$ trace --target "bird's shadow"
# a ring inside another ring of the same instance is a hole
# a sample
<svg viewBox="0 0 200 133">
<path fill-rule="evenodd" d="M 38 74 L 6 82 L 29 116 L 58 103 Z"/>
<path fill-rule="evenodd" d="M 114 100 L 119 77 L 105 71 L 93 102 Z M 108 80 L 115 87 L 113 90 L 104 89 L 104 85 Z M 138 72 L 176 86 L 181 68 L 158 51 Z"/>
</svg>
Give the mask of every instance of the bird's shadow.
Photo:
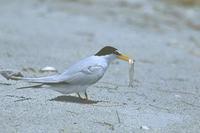
<svg viewBox="0 0 200 133">
<path fill-rule="evenodd" d="M 58 96 L 52 99 L 50 99 L 50 101 L 54 101 L 65 102 L 75 103 L 86 104 L 95 104 L 99 102 L 99 101 L 88 100 L 79 98 L 79 97 L 72 96 L 68 96 L 62 95 L 64 96 Z"/>
</svg>

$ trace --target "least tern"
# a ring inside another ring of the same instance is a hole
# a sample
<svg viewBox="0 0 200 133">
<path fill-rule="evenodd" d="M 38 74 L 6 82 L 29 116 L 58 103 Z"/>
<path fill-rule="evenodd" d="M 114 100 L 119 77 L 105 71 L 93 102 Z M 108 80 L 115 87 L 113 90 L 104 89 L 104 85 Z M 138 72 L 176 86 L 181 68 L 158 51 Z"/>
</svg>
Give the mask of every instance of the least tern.
<svg viewBox="0 0 200 133">
<path fill-rule="evenodd" d="M 63 72 L 63 73 L 50 76 L 34 78 L 20 77 L 10 76 L 12 77 L 6 77 L 7 79 L 20 80 L 21 80 L 33 83 L 40 83 L 39 87 L 48 88 L 59 92 L 63 94 L 67 94 L 76 93 L 82 100 L 82 98 L 79 93 L 84 93 L 86 99 L 88 99 L 88 96 L 86 90 L 90 85 L 94 84 L 100 80 L 103 76 L 112 61 L 116 59 L 120 59 L 128 62 L 132 61 L 129 57 L 119 52 L 116 48 L 109 46 L 105 46 L 99 51 L 94 55 L 93 55 L 81 60 L 73 65 Z"/>
</svg>

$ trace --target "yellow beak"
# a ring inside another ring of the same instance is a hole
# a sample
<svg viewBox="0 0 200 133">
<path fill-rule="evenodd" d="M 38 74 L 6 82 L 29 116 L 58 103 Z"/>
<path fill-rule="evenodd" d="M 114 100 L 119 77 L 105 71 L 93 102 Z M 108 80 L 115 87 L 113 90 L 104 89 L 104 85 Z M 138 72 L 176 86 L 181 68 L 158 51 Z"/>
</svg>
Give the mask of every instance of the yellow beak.
<svg viewBox="0 0 200 133">
<path fill-rule="evenodd" d="M 117 55 L 117 58 L 125 61 L 129 62 L 129 58 L 130 59 L 127 55 L 119 54 L 121 55 Z"/>
</svg>

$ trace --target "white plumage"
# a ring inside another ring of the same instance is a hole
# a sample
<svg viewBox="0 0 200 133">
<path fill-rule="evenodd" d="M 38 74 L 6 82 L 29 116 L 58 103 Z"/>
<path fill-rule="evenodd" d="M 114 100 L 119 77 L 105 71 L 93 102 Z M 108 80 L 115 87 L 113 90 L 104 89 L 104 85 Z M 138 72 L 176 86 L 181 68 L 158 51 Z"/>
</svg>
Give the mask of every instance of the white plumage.
<svg viewBox="0 0 200 133">
<path fill-rule="evenodd" d="M 87 95 L 86 90 L 89 86 L 95 83 L 101 79 L 106 71 L 109 65 L 114 59 L 118 58 L 124 60 L 129 61 L 128 57 L 117 52 L 117 49 L 109 46 L 105 46 L 107 47 L 102 48 L 98 53 L 94 55 L 81 60 L 68 68 L 63 73 L 51 76 L 42 77 L 36 78 L 16 77 L 8 77 L 4 76 L 7 74 L 1 74 L 8 79 L 12 79 L 21 80 L 33 83 L 41 83 L 40 87 L 48 88 L 59 92 L 64 94 L 77 93 L 80 98 L 79 92 L 84 92 L 87 100 Z"/>
</svg>

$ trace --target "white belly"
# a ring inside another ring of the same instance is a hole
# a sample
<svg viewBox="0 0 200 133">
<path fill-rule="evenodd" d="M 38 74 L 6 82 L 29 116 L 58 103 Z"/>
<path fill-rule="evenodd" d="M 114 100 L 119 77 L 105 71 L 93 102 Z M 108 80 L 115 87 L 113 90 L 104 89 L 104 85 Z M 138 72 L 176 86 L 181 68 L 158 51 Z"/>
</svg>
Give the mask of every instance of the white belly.
<svg viewBox="0 0 200 133">
<path fill-rule="evenodd" d="M 44 86 L 44 88 L 50 89 L 61 93 L 64 94 L 68 94 L 81 92 L 85 92 L 86 90 L 89 86 L 90 85 L 73 85 L 63 84 L 59 84 L 57 85 L 52 85 Z"/>
</svg>

